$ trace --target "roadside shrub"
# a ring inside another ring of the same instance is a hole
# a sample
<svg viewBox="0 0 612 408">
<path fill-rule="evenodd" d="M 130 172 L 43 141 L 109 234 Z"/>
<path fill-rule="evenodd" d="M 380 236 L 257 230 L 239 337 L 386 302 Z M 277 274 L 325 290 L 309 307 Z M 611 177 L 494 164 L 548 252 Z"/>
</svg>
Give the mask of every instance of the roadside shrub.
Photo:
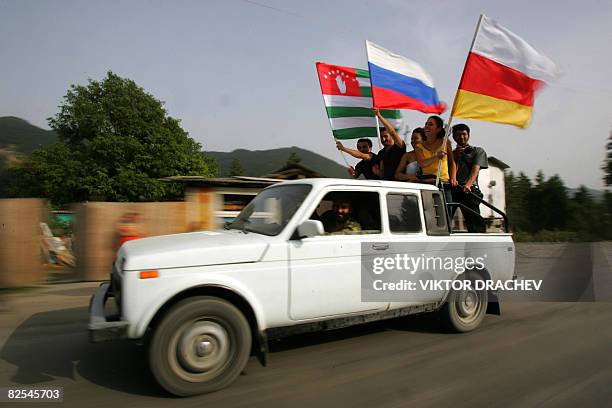
<svg viewBox="0 0 612 408">
<path fill-rule="evenodd" d="M 554 230 L 541 230 L 533 234 L 521 231 L 514 234 L 513 237 L 515 242 L 573 242 L 590 241 L 589 237 L 577 233 L 572 231 Z"/>
</svg>

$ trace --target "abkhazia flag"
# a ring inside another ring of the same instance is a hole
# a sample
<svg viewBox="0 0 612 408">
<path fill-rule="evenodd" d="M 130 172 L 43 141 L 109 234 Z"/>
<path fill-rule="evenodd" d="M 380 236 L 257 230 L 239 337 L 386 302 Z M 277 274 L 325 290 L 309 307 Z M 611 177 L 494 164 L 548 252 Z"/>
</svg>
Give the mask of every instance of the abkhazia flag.
<svg viewBox="0 0 612 408">
<path fill-rule="evenodd" d="M 333 134 L 335 139 L 353 139 L 367 137 L 377 137 L 376 120 L 373 113 L 369 71 L 361 69 L 332 65 L 317 61 L 316 66 L 327 113 Z M 387 119 L 394 128 L 399 129 L 401 125 L 401 113 L 397 110 L 381 110 L 381 114 Z"/>
<path fill-rule="evenodd" d="M 382 109 L 386 108 L 416 110 L 426 113 L 433 113 L 440 114 L 446 110 L 446 104 L 440 101 L 432 78 L 418 63 L 400 55 L 394 53 L 370 41 L 365 41 L 371 81 L 374 106 Z"/>
<path fill-rule="evenodd" d="M 547 82 L 560 76 L 560 71 L 553 61 L 541 54 L 521 38 L 496 22 L 483 15 L 471 50 L 468 57 L 451 112 L 452 117 L 481 120 L 514 125 L 523 128 L 529 124 L 532 114 L 535 93 Z"/>
</svg>

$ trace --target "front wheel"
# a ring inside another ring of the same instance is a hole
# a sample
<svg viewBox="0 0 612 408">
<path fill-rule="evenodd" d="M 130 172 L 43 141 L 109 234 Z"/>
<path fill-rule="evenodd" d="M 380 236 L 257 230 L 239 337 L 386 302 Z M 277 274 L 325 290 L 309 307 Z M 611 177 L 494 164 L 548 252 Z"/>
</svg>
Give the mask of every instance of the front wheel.
<svg viewBox="0 0 612 408">
<path fill-rule="evenodd" d="M 486 313 L 488 299 L 488 295 L 486 289 L 476 291 L 474 283 L 476 279 L 479 279 L 479 275 L 473 272 L 466 272 L 466 276 L 462 279 L 468 280 L 472 282 L 472 289 L 461 290 L 457 291 L 451 289 L 446 302 L 440 311 L 441 316 L 445 324 L 450 330 L 458 332 L 468 332 L 477 328 L 481 323 Z"/>
<path fill-rule="evenodd" d="M 149 351 L 149 363 L 153 374 L 160 385 L 169 392 L 178 396 L 187 396 L 211 392 L 224 388 L 234 381 L 244 368 L 250 355 L 252 337 L 248 322 L 240 310 L 230 303 L 220 298 L 202 296 L 185 299 L 174 305 L 164 317 L 154 332 Z"/>
</svg>

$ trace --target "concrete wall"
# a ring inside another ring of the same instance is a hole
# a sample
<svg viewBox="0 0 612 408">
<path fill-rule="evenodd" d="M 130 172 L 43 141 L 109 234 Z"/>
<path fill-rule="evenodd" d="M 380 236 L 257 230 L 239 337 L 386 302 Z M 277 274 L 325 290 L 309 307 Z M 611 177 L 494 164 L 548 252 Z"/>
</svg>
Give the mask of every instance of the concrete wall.
<svg viewBox="0 0 612 408">
<path fill-rule="evenodd" d="M 187 217 L 187 209 L 188 203 L 184 202 L 128 203 L 92 202 L 75 204 L 73 208 L 76 214 L 75 225 L 74 251 L 76 258 L 76 278 L 83 281 L 92 281 L 107 280 L 118 248 L 118 224 L 121 217 L 127 212 L 136 212 L 140 214 L 140 223 L 143 236 L 152 236 L 176 233 L 187 232 L 189 228 Z"/>
<path fill-rule="evenodd" d="M 0 287 L 20 287 L 43 283 L 46 279 L 41 255 L 40 240 L 41 235 L 40 222 L 46 219 L 45 215 L 47 210 L 43 199 L 0 199 Z"/>
</svg>

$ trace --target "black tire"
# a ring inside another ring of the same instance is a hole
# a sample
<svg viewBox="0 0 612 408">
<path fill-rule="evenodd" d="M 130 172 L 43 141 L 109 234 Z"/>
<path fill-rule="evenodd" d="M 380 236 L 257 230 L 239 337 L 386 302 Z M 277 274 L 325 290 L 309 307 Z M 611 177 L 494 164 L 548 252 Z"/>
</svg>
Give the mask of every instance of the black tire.
<svg viewBox="0 0 612 408">
<path fill-rule="evenodd" d="M 234 381 L 244 368 L 250 356 L 252 337 L 248 322 L 240 310 L 230 303 L 220 298 L 203 296 L 184 299 L 171 308 L 154 331 L 149 348 L 149 362 L 152 373 L 160 385 L 169 392 L 178 396 L 187 396 L 212 392 L 226 387 Z"/>
<path fill-rule="evenodd" d="M 486 289 L 480 290 L 471 289 L 473 290 L 462 290 L 456 291 L 451 289 L 446 302 L 440 311 L 443 322 L 448 329 L 455 332 L 468 332 L 476 329 L 481 323 L 485 316 L 488 303 L 488 295 Z M 475 280 L 482 279 L 478 273 L 471 271 L 467 271 L 461 279 L 466 280 L 471 280 L 473 289 Z"/>
</svg>

